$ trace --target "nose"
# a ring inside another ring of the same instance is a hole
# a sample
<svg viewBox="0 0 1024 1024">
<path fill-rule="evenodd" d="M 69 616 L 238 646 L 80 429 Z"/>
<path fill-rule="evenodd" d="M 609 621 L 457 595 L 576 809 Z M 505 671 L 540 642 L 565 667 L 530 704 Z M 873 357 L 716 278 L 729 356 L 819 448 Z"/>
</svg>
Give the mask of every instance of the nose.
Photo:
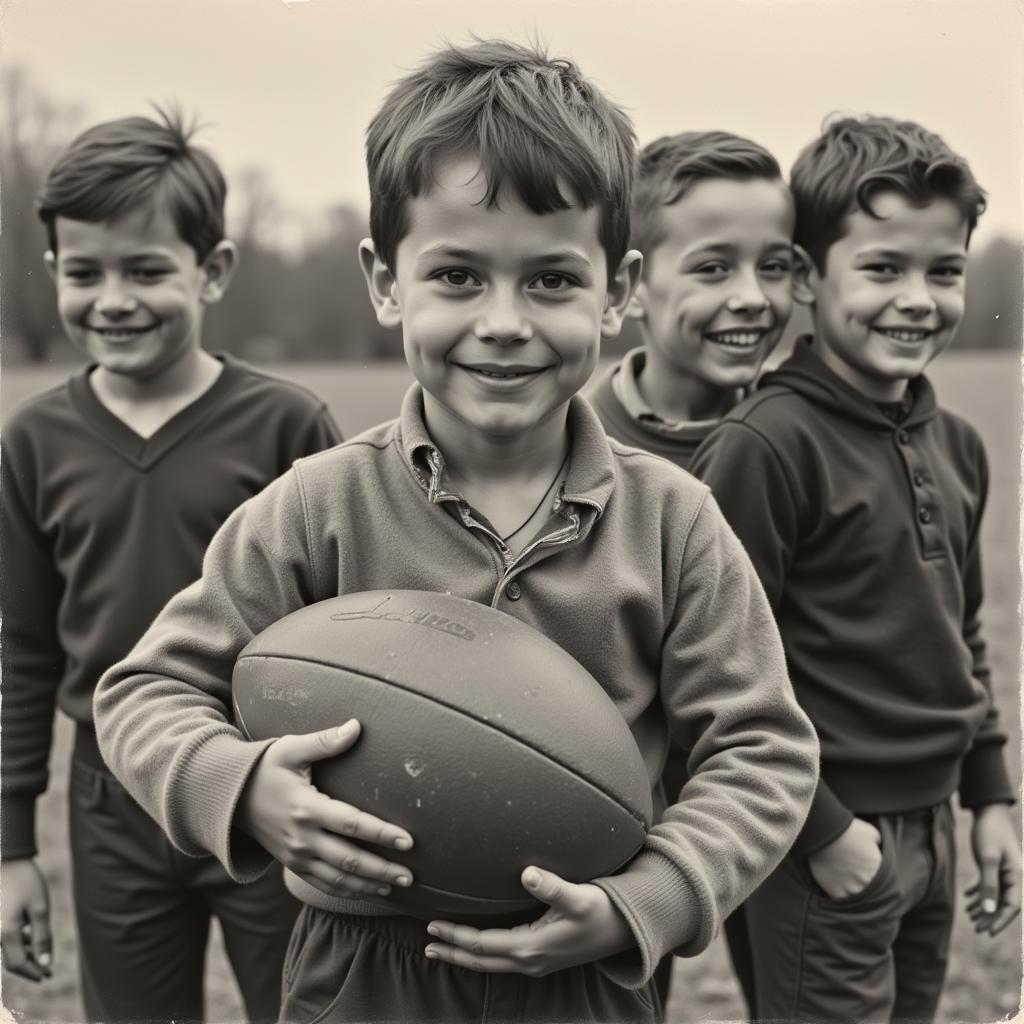
<svg viewBox="0 0 1024 1024">
<path fill-rule="evenodd" d="M 737 276 L 732 293 L 727 301 L 727 308 L 734 313 L 761 313 L 768 307 L 768 300 L 762 288 L 756 272 L 748 272 Z"/>
<path fill-rule="evenodd" d="M 505 345 L 528 341 L 532 336 L 532 326 L 528 318 L 524 315 L 514 290 L 494 287 L 486 297 L 475 324 L 475 334 L 480 340 Z"/>
<path fill-rule="evenodd" d="M 913 316 L 925 316 L 936 309 L 936 303 L 928 286 L 927 280 L 924 274 L 915 274 L 904 277 L 903 286 L 896 298 L 894 303 L 897 309 L 902 313 Z"/>
<path fill-rule="evenodd" d="M 97 312 L 106 317 L 111 319 L 131 314 L 137 307 L 137 301 L 123 279 L 117 275 L 107 275 L 104 279 L 100 292 L 94 304 Z"/>
</svg>

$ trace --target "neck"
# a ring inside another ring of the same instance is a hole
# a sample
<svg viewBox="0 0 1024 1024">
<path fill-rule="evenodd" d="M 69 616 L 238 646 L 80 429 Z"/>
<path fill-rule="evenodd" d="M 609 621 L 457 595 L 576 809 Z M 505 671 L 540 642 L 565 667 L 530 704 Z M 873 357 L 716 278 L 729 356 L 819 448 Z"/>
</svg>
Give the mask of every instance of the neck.
<svg viewBox="0 0 1024 1024">
<path fill-rule="evenodd" d="M 562 463 L 569 448 L 567 421 L 568 408 L 567 404 L 554 412 L 549 418 L 528 431 L 511 434 L 502 434 L 471 430 L 424 391 L 424 413 L 428 433 L 444 455 L 446 467 L 455 484 L 461 486 L 467 482 L 496 483 L 515 481 L 529 481 L 539 477 L 550 477 Z"/>
<path fill-rule="evenodd" d="M 741 395 L 740 388 L 722 388 L 687 374 L 680 373 L 678 369 L 665 361 L 658 359 L 652 348 L 648 347 L 644 365 L 637 382 L 641 395 L 657 415 L 668 422 L 686 422 L 718 419 L 725 415 L 737 402 Z"/>
<path fill-rule="evenodd" d="M 871 376 L 852 366 L 833 352 L 831 348 L 815 339 L 811 347 L 826 366 L 847 383 L 873 402 L 891 403 L 900 401 L 907 390 L 908 379 L 888 379 Z"/>
<path fill-rule="evenodd" d="M 198 390 L 205 390 L 219 374 L 222 368 L 220 361 L 202 349 L 194 348 L 172 363 L 151 376 L 140 379 L 107 371 L 101 365 L 92 372 L 90 379 L 96 393 L 127 403 L 143 399 L 148 402 L 172 399 L 193 394 Z"/>
</svg>

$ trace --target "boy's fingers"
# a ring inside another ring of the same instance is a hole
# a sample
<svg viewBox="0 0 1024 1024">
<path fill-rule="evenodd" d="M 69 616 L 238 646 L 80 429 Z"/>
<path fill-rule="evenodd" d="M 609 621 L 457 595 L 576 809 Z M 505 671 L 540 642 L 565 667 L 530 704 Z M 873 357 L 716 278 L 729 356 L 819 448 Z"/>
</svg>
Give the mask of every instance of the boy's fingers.
<svg viewBox="0 0 1024 1024">
<path fill-rule="evenodd" d="M 570 914 L 582 909 L 577 894 L 577 886 L 564 880 L 552 872 L 531 865 L 522 872 L 521 881 L 525 888 L 534 896 L 554 908 Z"/>
<path fill-rule="evenodd" d="M 342 725 L 303 735 L 291 735 L 283 737 L 274 744 L 280 763 L 292 768 L 301 769 L 314 762 L 338 755 L 349 749 L 358 739 L 361 729 L 360 723 L 353 718 Z"/>
<path fill-rule="evenodd" d="M 44 976 L 41 970 L 27 954 L 31 940 L 27 924 L 21 927 L 16 925 L 4 929 L 2 935 L 2 942 L 3 964 L 6 970 L 14 974 L 35 982 L 42 981 Z"/>
<path fill-rule="evenodd" d="M 29 923 L 32 954 L 36 963 L 47 977 L 51 974 L 52 952 L 52 941 L 50 927 L 48 907 L 44 905 L 40 907 L 33 907 L 29 909 Z"/>
<path fill-rule="evenodd" d="M 405 830 L 345 803 L 318 793 L 313 805 L 318 823 L 324 828 L 346 838 L 355 839 L 401 850 L 409 850 L 413 844 L 412 836 Z"/>
<path fill-rule="evenodd" d="M 412 883 L 412 873 L 407 867 L 387 860 L 373 853 L 327 835 L 323 835 L 313 843 L 313 851 L 317 859 L 334 868 L 335 873 L 343 872 L 347 875 L 359 876 L 378 884 L 393 884 L 400 887 L 406 887 Z"/>
<path fill-rule="evenodd" d="M 999 906 L 1000 884 L 1000 859 L 985 857 L 979 863 L 980 875 L 978 886 L 983 913 L 994 914 Z"/>
</svg>

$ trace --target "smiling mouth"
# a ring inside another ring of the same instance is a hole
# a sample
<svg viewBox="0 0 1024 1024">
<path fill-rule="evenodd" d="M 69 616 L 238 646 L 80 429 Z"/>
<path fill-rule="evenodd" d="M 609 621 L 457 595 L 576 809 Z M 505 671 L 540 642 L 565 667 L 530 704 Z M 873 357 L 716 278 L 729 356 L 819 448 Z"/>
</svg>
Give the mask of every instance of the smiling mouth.
<svg viewBox="0 0 1024 1024">
<path fill-rule="evenodd" d="M 902 342 L 920 342 L 936 333 L 936 329 L 912 328 L 899 328 L 877 327 L 873 328 L 876 332 L 894 340 Z"/>
<path fill-rule="evenodd" d="M 464 364 L 455 364 L 467 371 L 494 380 L 520 380 L 535 376 L 545 371 L 548 367 L 532 367 L 512 366 L 508 367 L 486 366 L 476 366 Z"/>
<path fill-rule="evenodd" d="M 724 331 L 705 332 L 704 337 L 713 343 L 735 348 L 751 348 L 757 345 L 768 333 L 769 328 L 752 328 L 750 329 L 735 329 Z"/>
<path fill-rule="evenodd" d="M 87 329 L 108 341 L 119 342 L 131 341 L 153 330 L 158 325 L 153 324 L 139 327 L 129 327 L 125 326 L 113 327 L 99 327 L 87 325 Z"/>
</svg>

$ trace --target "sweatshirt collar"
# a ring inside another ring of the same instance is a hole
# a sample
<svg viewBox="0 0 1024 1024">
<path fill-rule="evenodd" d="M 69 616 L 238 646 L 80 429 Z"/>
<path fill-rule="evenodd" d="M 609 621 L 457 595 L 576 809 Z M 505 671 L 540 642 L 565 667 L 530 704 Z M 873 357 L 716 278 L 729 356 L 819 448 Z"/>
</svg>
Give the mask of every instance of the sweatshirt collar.
<svg viewBox="0 0 1024 1024">
<path fill-rule="evenodd" d="M 598 515 L 602 514 L 614 487 L 614 463 L 605 432 L 597 415 L 583 398 L 577 395 L 570 400 L 568 412 L 568 426 L 572 445 L 569 467 L 561 496 L 563 500 L 586 505 L 596 509 Z M 422 386 L 413 382 L 403 399 L 399 420 L 399 439 L 404 459 L 433 503 L 452 496 L 444 484 L 444 455 L 431 439 L 425 425 Z"/>
<path fill-rule="evenodd" d="M 813 336 L 804 334 L 796 340 L 791 356 L 774 371 L 765 375 L 760 382 L 759 389 L 775 384 L 784 386 L 819 404 L 828 406 L 847 418 L 887 431 L 896 429 L 894 424 L 873 401 L 836 374 L 822 361 L 812 347 Z M 908 381 L 908 389 L 912 397 L 912 403 L 908 417 L 898 426 L 905 428 L 921 425 L 934 417 L 937 407 L 934 391 L 929 381 L 923 374 Z"/>
</svg>

